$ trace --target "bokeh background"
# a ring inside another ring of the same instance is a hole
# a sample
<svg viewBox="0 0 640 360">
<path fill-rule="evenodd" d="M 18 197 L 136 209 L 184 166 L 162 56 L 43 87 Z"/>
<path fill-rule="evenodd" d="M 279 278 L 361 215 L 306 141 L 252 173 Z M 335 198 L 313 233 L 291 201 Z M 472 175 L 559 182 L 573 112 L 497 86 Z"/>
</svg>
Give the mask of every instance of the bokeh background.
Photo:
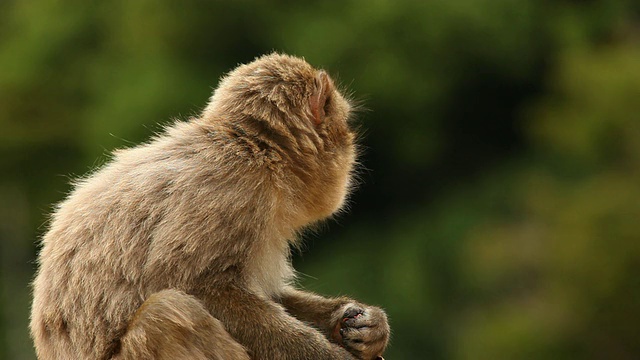
<svg viewBox="0 0 640 360">
<path fill-rule="evenodd" d="M 337 77 L 368 108 L 358 116 L 363 132 L 362 184 L 352 198 L 350 212 L 307 236 L 306 251 L 294 259 L 305 287 L 329 295 L 348 294 L 386 308 L 394 331 L 387 359 L 639 359 L 640 351 L 640 3 L 632 0 L 448 0 L 402 1 L 381 0 L 233 2 L 201 1 L 114 1 L 5 0 L 0 3 L 0 359 L 34 359 L 27 328 L 30 299 L 29 282 L 33 275 L 39 238 L 47 227 L 47 216 L 70 189 L 69 181 L 103 164 L 112 150 L 143 142 L 171 121 L 199 113 L 220 76 L 240 63 L 274 50 L 299 55 Z"/>
</svg>

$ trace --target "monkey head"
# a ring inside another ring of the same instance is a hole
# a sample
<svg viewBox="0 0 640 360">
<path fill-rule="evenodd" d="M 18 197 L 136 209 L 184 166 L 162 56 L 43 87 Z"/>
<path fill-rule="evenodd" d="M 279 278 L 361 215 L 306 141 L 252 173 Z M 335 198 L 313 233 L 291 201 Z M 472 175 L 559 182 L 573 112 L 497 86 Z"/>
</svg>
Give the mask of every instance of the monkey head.
<svg viewBox="0 0 640 360">
<path fill-rule="evenodd" d="M 333 81 L 324 70 L 317 70 L 300 58 L 274 53 L 260 57 L 248 64 L 239 66 L 224 77 L 215 91 L 202 117 L 209 121 L 227 124 L 259 144 L 258 148 L 262 151 L 277 155 L 269 158 L 279 160 L 281 166 L 277 169 L 286 180 L 289 194 L 300 216 L 297 222 L 305 224 L 328 217 L 342 207 L 352 185 L 352 175 L 356 158 L 355 135 L 349 124 L 351 105 L 338 90 Z"/>
</svg>

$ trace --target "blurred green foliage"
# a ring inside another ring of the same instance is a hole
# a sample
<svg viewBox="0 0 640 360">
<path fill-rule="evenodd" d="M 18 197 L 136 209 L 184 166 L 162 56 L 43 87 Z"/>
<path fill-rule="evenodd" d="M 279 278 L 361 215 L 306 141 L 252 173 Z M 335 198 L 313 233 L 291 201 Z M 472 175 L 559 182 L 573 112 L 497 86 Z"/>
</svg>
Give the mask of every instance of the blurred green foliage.
<svg viewBox="0 0 640 360">
<path fill-rule="evenodd" d="M 312 2 L 122 1 L 101 2 L 42 0 L 0 2 L 0 359 L 29 359 L 34 357 L 27 331 L 30 289 L 38 238 L 46 229 L 47 215 L 69 189 L 69 180 L 102 164 L 111 150 L 144 141 L 173 119 L 189 117 L 202 109 L 219 77 L 237 64 L 273 50 L 299 55 L 333 73 L 368 109 L 359 115 L 364 134 L 360 189 L 353 196 L 349 213 L 328 224 L 327 229 L 307 236 L 307 252 L 294 259 L 305 287 L 327 294 L 349 294 L 387 308 L 394 332 L 387 359 L 640 359 L 640 224 L 640 6 L 634 1 L 439 0 L 423 1 L 356 0 Z"/>
</svg>

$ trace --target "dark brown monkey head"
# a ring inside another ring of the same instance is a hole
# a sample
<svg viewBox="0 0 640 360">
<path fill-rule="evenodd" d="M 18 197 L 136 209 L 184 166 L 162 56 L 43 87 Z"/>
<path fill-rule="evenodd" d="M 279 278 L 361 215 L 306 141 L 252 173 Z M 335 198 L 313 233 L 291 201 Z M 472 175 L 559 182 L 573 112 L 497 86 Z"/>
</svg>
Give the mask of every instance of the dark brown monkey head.
<svg viewBox="0 0 640 360">
<path fill-rule="evenodd" d="M 325 71 L 315 69 L 300 58 L 274 53 L 260 57 L 248 64 L 239 66 L 222 79 L 203 115 L 205 121 L 224 125 L 254 144 L 257 152 L 278 154 L 269 158 L 276 159 L 286 166 L 279 167 L 295 176 L 285 175 L 281 178 L 291 179 L 288 188 L 303 208 L 298 210 L 306 214 L 301 221 L 306 223 L 329 216 L 341 207 L 350 187 L 355 156 L 354 135 L 348 124 L 351 108 L 350 104 L 338 91 L 333 81 Z"/>
</svg>

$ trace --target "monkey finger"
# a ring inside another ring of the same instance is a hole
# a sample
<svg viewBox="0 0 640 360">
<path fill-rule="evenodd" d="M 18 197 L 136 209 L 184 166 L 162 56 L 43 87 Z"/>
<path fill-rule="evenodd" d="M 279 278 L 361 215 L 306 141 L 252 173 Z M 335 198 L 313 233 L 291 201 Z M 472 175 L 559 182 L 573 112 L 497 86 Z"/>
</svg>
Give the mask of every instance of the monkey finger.
<svg viewBox="0 0 640 360">
<path fill-rule="evenodd" d="M 348 327 L 362 328 L 363 327 L 374 327 L 386 321 L 375 316 L 377 314 L 372 314 L 366 310 L 364 311 L 354 316 L 354 317 L 343 319 L 342 325 Z"/>
<path fill-rule="evenodd" d="M 344 327 L 339 330 L 341 336 L 343 340 L 343 342 L 351 341 L 364 342 L 365 334 L 363 331 L 363 328 L 348 327 Z"/>
<path fill-rule="evenodd" d="M 356 339 L 360 340 L 366 344 L 381 343 L 386 343 L 387 337 L 387 333 L 379 327 L 375 326 L 373 327 L 345 328 L 340 330 L 340 333 L 343 339 L 345 338 Z"/>
<path fill-rule="evenodd" d="M 346 349 L 355 355 L 360 359 L 378 359 L 385 348 L 379 344 L 374 344 L 370 345 L 366 343 L 360 342 L 357 340 L 349 340 L 343 345 Z"/>
<path fill-rule="evenodd" d="M 365 343 L 358 339 L 343 339 L 343 345 L 346 349 L 355 354 L 359 356 L 360 355 L 367 349 L 367 345 Z"/>
<path fill-rule="evenodd" d="M 351 306 L 347 308 L 344 312 L 342 316 L 342 323 L 346 323 L 348 322 L 359 318 L 362 317 L 365 312 L 365 310 L 359 306 L 351 305 Z"/>
<path fill-rule="evenodd" d="M 354 342 L 363 343 L 369 345 L 376 343 L 382 343 L 386 342 L 386 334 L 378 328 L 364 327 L 359 328 L 346 328 L 340 329 L 340 334 L 344 342 L 345 341 L 350 341 Z"/>
</svg>

